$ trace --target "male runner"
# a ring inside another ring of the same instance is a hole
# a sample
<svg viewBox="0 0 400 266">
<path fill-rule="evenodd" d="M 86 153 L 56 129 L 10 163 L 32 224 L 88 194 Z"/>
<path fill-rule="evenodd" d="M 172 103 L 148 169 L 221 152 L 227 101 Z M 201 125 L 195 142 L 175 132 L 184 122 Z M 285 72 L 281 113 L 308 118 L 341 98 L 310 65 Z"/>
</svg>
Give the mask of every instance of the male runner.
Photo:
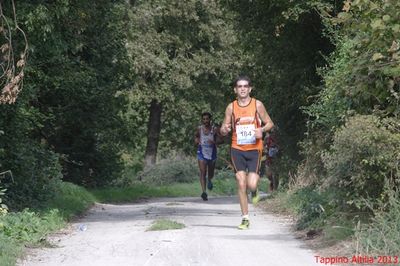
<svg viewBox="0 0 400 266">
<path fill-rule="evenodd" d="M 252 90 L 251 80 L 245 76 L 240 76 L 234 82 L 234 91 L 238 98 L 227 106 L 223 123 L 220 130 L 221 135 L 224 136 L 232 131 L 231 157 L 235 170 L 239 199 L 242 215 L 242 221 L 237 229 L 248 229 L 250 225 L 248 211 L 248 206 L 247 189 L 251 190 L 252 199 L 252 203 L 255 204 L 259 201 L 259 194 L 257 186 L 259 179 L 258 171 L 262 154 L 263 144 L 262 138 L 263 132 L 266 132 L 273 128 L 274 124 L 261 101 L 255 99 L 249 96 Z"/>
<path fill-rule="evenodd" d="M 209 200 L 206 190 L 206 180 L 207 182 L 207 188 L 211 191 L 213 188 L 212 179 L 214 175 L 215 164 L 217 157 L 217 153 L 216 140 L 219 129 L 211 124 L 212 115 L 208 112 L 204 112 L 201 116 L 202 120 L 202 125 L 197 128 L 195 136 L 195 144 L 198 145 L 197 156 L 198 160 L 198 164 L 200 172 L 200 182 L 202 190 L 201 198 L 205 201 Z"/>
</svg>

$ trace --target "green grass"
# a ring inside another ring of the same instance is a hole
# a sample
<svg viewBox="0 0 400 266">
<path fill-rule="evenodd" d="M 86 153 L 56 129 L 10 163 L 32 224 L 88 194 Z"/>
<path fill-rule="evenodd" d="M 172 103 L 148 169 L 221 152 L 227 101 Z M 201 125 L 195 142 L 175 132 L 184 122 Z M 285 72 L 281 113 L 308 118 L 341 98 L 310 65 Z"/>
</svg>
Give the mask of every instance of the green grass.
<svg viewBox="0 0 400 266">
<path fill-rule="evenodd" d="M 8 237 L 5 236 L 0 234 L 0 265 L 7 266 L 15 265 L 17 257 L 18 258 L 22 254 L 23 250 L 23 245 L 17 243 L 13 240 Z"/>
<path fill-rule="evenodd" d="M 382 209 L 374 210 L 374 215 L 369 223 L 360 223 L 357 227 L 355 238 L 357 248 L 356 252 L 363 254 L 367 253 L 372 255 L 379 256 L 383 254 L 388 255 L 394 254 L 395 255 L 399 255 L 400 245 L 400 197 L 399 192 L 393 191 L 389 196 L 388 203 L 385 204 Z"/>
<path fill-rule="evenodd" d="M 153 223 L 146 231 L 154 231 L 169 230 L 180 229 L 185 228 L 185 225 L 181 223 L 172 220 L 166 219 L 157 219 L 159 220 L 155 220 Z"/>
<path fill-rule="evenodd" d="M 231 171 L 225 171 L 227 172 L 221 174 L 217 174 L 213 181 L 214 187 L 214 188 L 210 194 L 211 195 L 219 196 L 226 195 L 232 195 L 236 196 L 237 194 L 237 186 L 235 176 L 233 172 Z M 269 188 L 269 181 L 265 178 L 261 178 L 259 181 L 258 187 L 261 191 L 266 192 L 268 192 Z"/>
<path fill-rule="evenodd" d="M 191 183 L 175 183 L 170 185 L 160 186 L 151 186 L 138 182 L 136 182 L 133 186 L 122 188 L 106 188 L 89 190 L 99 202 L 106 203 L 113 203 L 132 202 L 140 199 L 156 197 L 200 197 L 201 191 L 200 182 L 197 180 Z M 214 189 L 208 192 L 210 196 L 237 195 L 236 181 L 233 172 L 230 177 L 226 177 L 216 176 L 213 181 L 214 185 Z M 268 186 L 269 184 L 266 178 L 262 178 L 259 184 L 259 188 L 263 191 L 268 191 Z"/>
<path fill-rule="evenodd" d="M 15 265 L 17 258 L 22 256 L 24 251 L 24 247 L 37 247 L 49 244 L 44 240 L 48 234 L 64 227 L 67 221 L 76 215 L 83 212 L 95 202 L 95 197 L 82 187 L 64 182 L 59 185 L 57 196 L 52 200 L 42 204 L 47 207 L 38 208 L 34 210 L 28 209 L 18 212 L 11 212 L 6 215 L 0 217 L 0 265 Z"/>
<path fill-rule="evenodd" d="M 194 196 L 198 196 L 200 189 L 200 184 L 195 182 L 193 183 L 178 183 L 166 186 L 161 186 L 153 187 L 144 184 L 138 183 L 133 186 L 124 188 L 110 188 L 94 189 L 90 191 L 98 201 L 104 203 L 106 202 L 111 203 L 132 202 L 141 199 L 145 198 L 160 197 L 173 197 Z"/>
<path fill-rule="evenodd" d="M 63 182 L 59 188 L 59 190 L 55 198 L 45 204 L 47 206 L 38 211 L 45 212 L 52 210 L 57 209 L 65 220 L 68 220 L 77 215 L 82 213 L 90 207 L 97 200 L 94 195 L 84 188 L 77 185 L 71 183 Z"/>
</svg>

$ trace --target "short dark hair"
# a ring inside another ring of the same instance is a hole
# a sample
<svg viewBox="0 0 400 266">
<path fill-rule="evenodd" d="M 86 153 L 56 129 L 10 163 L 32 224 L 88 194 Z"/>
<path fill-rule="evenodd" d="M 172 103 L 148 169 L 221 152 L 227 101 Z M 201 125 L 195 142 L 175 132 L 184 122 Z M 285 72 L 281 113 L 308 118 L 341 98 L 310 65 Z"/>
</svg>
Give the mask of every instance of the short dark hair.
<svg viewBox="0 0 400 266">
<path fill-rule="evenodd" d="M 245 75 L 241 75 L 239 76 L 235 79 L 233 83 L 233 87 L 236 87 L 237 83 L 237 82 L 242 80 L 247 81 L 249 86 L 251 87 L 252 85 L 251 79 L 247 76 Z"/>
<path fill-rule="evenodd" d="M 203 112 L 201 115 L 201 117 L 206 116 L 208 116 L 211 120 L 212 116 L 210 112 Z"/>
</svg>

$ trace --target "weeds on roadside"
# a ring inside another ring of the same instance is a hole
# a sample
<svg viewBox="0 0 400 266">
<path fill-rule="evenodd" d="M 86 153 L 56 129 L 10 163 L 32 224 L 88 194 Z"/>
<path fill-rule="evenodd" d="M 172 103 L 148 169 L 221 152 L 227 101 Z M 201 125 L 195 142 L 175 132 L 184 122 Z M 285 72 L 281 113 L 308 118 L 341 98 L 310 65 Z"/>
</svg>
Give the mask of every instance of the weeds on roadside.
<svg viewBox="0 0 400 266">
<path fill-rule="evenodd" d="M 392 256 L 399 255 L 398 253 L 400 249 L 400 197 L 399 192 L 394 192 L 389 195 L 388 203 L 385 207 L 385 209 L 374 210 L 374 215 L 371 220 L 371 223 L 365 224 L 359 223 L 355 235 L 355 250 L 357 254 L 368 254 L 372 256 L 380 256 L 385 255 Z"/>
<path fill-rule="evenodd" d="M 154 221 L 150 228 L 149 228 L 145 231 L 154 231 L 169 230 L 180 229 L 185 228 L 185 225 L 181 223 L 172 220 L 166 219 L 159 219 Z"/>
<path fill-rule="evenodd" d="M 73 215 L 81 212 L 94 203 L 94 197 L 87 192 L 84 188 L 68 183 L 59 183 L 57 196 L 47 203 L 45 209 L 25 209 L 19 212 L 10 212 L 0 217 L 0 265 L 15 265 L 17 258 L 22 255 L 24 246 L 40 246 L 47 243 L 44 238 L 50 233 L 62 228 L 65 224 Z"/>
<path fill-rule="evenodd" d="M 301 188 L 294 188 L 287 190 L 279 190 L 271 195 L 264 203 L 264 208 L 273 212 L 288 215 L 294 218 L 295 225 L 297 230 L 309 232 L 322 232 L 323 236 L 321 240 L 321 246 L 330 246 L 342 240 L 347 239 L 353 235 L 355 226 L 354 215 L 351 211 L 339 211 L 338 208 L 340 201 L 337 200 L 338 194 L 333 191 L 327 192 L 320 191 L 311 187 L 303 187 Z"/>
</svg>

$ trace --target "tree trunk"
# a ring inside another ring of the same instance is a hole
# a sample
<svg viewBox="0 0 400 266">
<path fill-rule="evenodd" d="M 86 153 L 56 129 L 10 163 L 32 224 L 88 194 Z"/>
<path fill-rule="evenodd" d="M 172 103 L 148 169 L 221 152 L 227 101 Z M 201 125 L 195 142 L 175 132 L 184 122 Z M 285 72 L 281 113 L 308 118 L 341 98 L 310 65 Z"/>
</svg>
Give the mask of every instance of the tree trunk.
<svg viewBox="0 0 400 266">
<path fill-rule="evenodd" d="M 153 166 L 156 162 L 157 152 L 159 140 L 161 125 L 162 105 L 155 100 L 152 100 L 150 107 L 150 115 L 148 123 L 148 127 L 147 142 L 145 154 L 145 167 Z"/>
</svg>

